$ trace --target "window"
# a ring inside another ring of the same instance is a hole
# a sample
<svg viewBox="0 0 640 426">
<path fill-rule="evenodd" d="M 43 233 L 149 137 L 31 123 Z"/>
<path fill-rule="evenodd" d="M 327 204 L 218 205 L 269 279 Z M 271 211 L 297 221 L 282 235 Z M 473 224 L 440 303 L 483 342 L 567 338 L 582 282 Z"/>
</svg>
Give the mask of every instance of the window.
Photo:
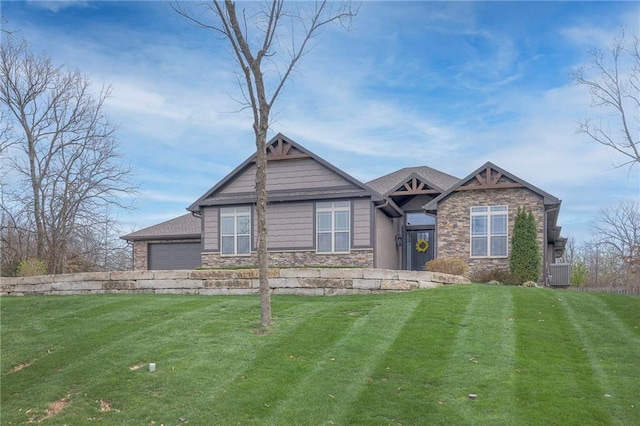
<svg viewBox="0 0 640 426">
<path fill-rule="evenodd" d="M 348 253 L 350 249 L 350 216 L 351 204 L 348 200 L 343 202 L 327 202 L 317 203 L 316 208 L 316 223 L 317 253 Z"/>
<path fill-rule="evenodd" d="M 431 225 L 435 225 L 436 221 L 435 216 L 427 214 L 423 212 L 417 213 L 408 212 L 410 213 L 406 213 L 406 225 L 408 226 Z"/>
<path fill-rule="evenodd" d="M 235 207 L 231 208 L 221 208 L 221 255 L 246 255 L 250 254 L 251 228 L 251 207 Z"/>
<path fill-rule="evenodd" d="M 507 238 L 508 206 L 480 206 L 478 207 L 471 207 L 471 257 L 507 257 Z"/>
</svg>

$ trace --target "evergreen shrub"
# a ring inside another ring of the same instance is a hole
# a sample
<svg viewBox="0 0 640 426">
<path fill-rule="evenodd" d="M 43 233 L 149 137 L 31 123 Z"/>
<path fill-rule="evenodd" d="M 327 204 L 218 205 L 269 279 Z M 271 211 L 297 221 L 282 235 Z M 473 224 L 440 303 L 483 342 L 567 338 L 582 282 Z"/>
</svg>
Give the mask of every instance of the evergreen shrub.
<svg viewBox="0 0 640 426">
<path fill-rule="evenodd" d="M 513 232 L 511 240 L 510 271 L 517 285 L 529 281 L 538 282 L 540 275 L 541 258 L 540 249 L 538 245 L 536 223 L 531 209 L 527 210 L 519 207 L 516 215 Z"/>
</svg>

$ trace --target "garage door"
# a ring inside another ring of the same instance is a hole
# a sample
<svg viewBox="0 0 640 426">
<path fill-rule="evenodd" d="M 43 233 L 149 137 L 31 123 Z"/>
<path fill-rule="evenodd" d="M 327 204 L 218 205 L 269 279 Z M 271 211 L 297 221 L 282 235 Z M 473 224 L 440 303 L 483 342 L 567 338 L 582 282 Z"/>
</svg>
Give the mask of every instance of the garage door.
<svg viewBox="0 0 640 426">
<path fill-rule="evenodd" d="M 181 243 L 150 243 L 148 246 L 148 269 L 154 270 L 194 269 L 201 266 L 201 246 L 200 242 L 183 242 Z"/>
</svg>

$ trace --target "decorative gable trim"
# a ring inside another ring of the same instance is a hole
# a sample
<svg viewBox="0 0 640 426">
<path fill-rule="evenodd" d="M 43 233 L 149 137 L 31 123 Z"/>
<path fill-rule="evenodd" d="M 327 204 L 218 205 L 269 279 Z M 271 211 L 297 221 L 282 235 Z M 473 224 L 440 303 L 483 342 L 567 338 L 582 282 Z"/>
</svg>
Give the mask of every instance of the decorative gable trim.
<svg viewBox="0 0 640 426">
<path fill-rule="evenodd" d="M 482 166 L 455 185 L 428 203 L 421 207 L 426 211 L 436 211 L 438 208 L 438 203 L 446 198 L 454 192 L 470 190 L 498 189 L 517 188 L 525 188 L 541 196 L 546 206 L 559 206 L 560 200 L 554 196 L 489 162 Z"/>
<path fill-rule="evenodd" d="M 275 141 L 272 141 L 267 147 L 267 161 L 273 161 L 308 158 L 311 157 L 306 153 L 298 149 L 291 143 L 283 138 L 280 134 L 276 136 Z"/>
<path fill-rule="evenodd" d="M 510 179 L 504 175 L 502 171 L 498 170 L 494 165 L 487 164 L 484 170 L 480 170 L 470 179 L 462 185 L 455 189 L 455 191 L 493 189 L 516 188 L 525 187 L 522 183 Z"/>
<path fill-rule="evenodd" d="M 402 216 L 402 210 L 391 200 L 383 196 L 374 190 L 295 142 L 279 133 L 267 143 L 266 149 L 268 161 L 279 160 L 302 159 L 308 158 L 325 167 L 355 186 L 348 196 L 358 197 L 369 196 L 374 203 L 380 206 L 389 216 Z M 198 213 L 202 207 L 216 204 L 214 197 L 228 184 L 250 167 L 254 166 L 257 156 L 253 154 L 187 208 L 190 212 Z M 305 197 L 324 198 L 324 189 L 320 188 L 312 194 L 308 192 L 296 194 L 291 194 L 285 198 L 301 199 Z M 339 192 L 332 188 L 328 188 L 334 196 Z M 238 201 L 237 197 L 231 197 L 229 203 Z M 248 202 L 255 202 L 253 198 Z"/>
<path fill-rule="evenodd" d="M 439 194 L 442 192 L 433 188 L 423 181 L 417 176 L 413 175 L 401 186 L 389 195 L 392 196 L 401 196 L 428 195 Z"/>
</svg>

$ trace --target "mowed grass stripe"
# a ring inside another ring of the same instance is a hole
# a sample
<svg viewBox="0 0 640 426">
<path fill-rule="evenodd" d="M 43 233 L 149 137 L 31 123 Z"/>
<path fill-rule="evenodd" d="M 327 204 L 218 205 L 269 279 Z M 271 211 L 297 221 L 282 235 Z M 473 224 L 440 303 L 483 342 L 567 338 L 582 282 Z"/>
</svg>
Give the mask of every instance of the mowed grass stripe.
<svg viewBox="0 0 640 426">
<path fill-rule="evenodd" d="M 371 374 L 396 338 L 419 303 L 419 299 L 389 298 L 375 305 L 367 312 L 362 313 L 345 334 L 322 354 L 314 368 L 300 380 L 296 384 L 291 390 L 288 398 L 279 402 L 273 409 L 273 413 L 264 424 L 340 424 L 347 409 L 357 398 Z"/>
<path fill-rule="evenodd" d="M 514 422 L 525 424 L 560 424 L 565 425 L 610 424 L 609 415 L 600 403 L 595 403 L 594 398 L 600 399 L 603 393 L 598 382 L 592 375 L 591 363 L 583 350 L 583 346 L 573 327 L 573 320 L 568 317 L 561 300 L 568 293 L 555 290 L 522 288 L 514 289 L 515 311 L 515 322 L 517 330 L 517 340 L 515 372 L 517 379 L 516 395 L 519 408 Z"/>
<path fill-rule="evenodd" d="M 57 338 L 57 330 L 62 329 L 80 339 L 91 331 L 86 331 L 87 323 L 82 315 L 88 311 L 104 309 L 104 306 L 110 306 L 108 312 L 115 311 L 122 315 L 122 310 L 126 307 L 133 307 L 131 311 L 138 315 L 143 306 L 134 300 L 115 296 L 103 295 L 85 299 L 81 296 L 59 296 L 12 298 L 3 298 L 0 304 L 0 313 L 4 326 L 0 331 L 2 340 L 12 342 L 11 346 L 3 348 L 2 358 L 0 360 L 0 369 L 4 375 L 19 363 L 33 363 L 60 348 L 60 343 L 67 340 Z M 102 317 L 101 324 L 106 327 L 110 322 L 111 318 Z M 24 318 L 33 318 L 33 321 L 25 321 Z M 46 312 L 47 317 L 42 317 L 42 312 Z"/>
<path fill-rule="evenodd" d="M 237 329 L 248 335 L 251 322 L 247 321 L 250 310 L 257 313 L 259 304 L 252 298 L 214 298 L 199 296 L 117 296 L 121 302 L 134 300 L 135 309 L 130 308 L 130 303 L 115 303 L 106 298 L 99 298 L 105 305 L 94 307 L 95 317 L 84 316 L 80 322 L 71 310 L 54 326 L 48 327 L 47 335 L 60 343 L 51 353 L 24 369 L 11 374 L 20 375 L 19 380 L 8 382 L 3 380 L 2 393 L 3 409 L 11 409 L 12 395 L 28 394 L 33 408 L 40 406 L 42 410 L 51 402 L 69 392 L 73 394 L 82 393 L 89 398 L 109 400 L 121 413 L 144 406 L 152 407 L 166 403 L 161 396 L 168 395 L 174 405 L 176 399 L 198 391 L 197 383 L 190 379 L 188 383 L 180 383 L 185 371 L 205 365 L 219 374 L 226 374 L 242 365 L 241 355 L 253 355 L 252 339 L 237 335 Z M 232 356 L 215 361 L 198 356 L 216 348 L 226 348 L 234 336 L 247 347 L 241 351 L 234 347 Z M 71 418 L 82 413 L 83 407 L 71 403 L 64 413 Z M 150 361 L 156 362 L 160 370 L 150 377 L 145 364 Z M 133 372 L 129 367 L 144 362 L 144 368 Z M 203 327 L 200 322 L 216 330 L 195 331 Z M 73 302 L 74 295 L 57 303 Z M 69 328 L 78 334 L 70 339 Z M 232 308 L 231 312 L 223 311 L 226 304 Z"/>
<path fill-rule="evenodd" d="M 291 317 L 289 312 L 281 312 L 277 314 L 278 320 L 271 335 L 261 337 L 269 342 L 259 349 L 252 364 L 220 394 L 210 402 L 208 417 L 201 419 L 218 424 L 241 423 L 260 424 L 273 413 L 274 408 L 282 401 L 290 398 L 290 390 L 324 359 L 327 349 L 333 346 L 345 336 L 360 317 L 367 314 L 381 303 L 378 298 L 343 297 L 345 298 L 305 298 L 302 304 L 316 310 L 303 317 L 296 315 Z M 286 330 L 278 327 L 280 323 L 293 323 L 297 325 Z M 275 308 L 278 298 L 274 296 Z"/>
<path fill-rule="evenodd" d="M 423 291 L 414 293 L 410 297 L 419 298 L 420 302 L 396 339 L 367 382 L 366 386 L 352 405 L 343 421 L 335 424 L 364 425 L 417 424 L 455 424 L 454 417 L 447 417 L 446 408 L 442 403 L 443 379 L 447 374 L 446 370 L 460 322 L 473 292 L 470 286 L 456 286 Z"/>
<path fill-rule="evenodd" d="M 127 417 L 130 424 L 152 423 L 163 424 L 177 423 L 181 417 L 194 424 L 223 424 L 213 420 L 219 418 L 218 402 L 225 398 L 225 394 L 255 375 L 253 367 L 265 361 L 259 359 L 264 352 L 270 352 L 274 342 L 284 343 L 280 340 L 284 336 L 296 335 L 302 323 L 322 311 L 322 304 L 304 304 L 300 303 L 286 304 L 285 309 L 279 309 L 278 298 L 274 298 L 274 313 L 281 316 L 285 310 L 287 319 L 278 318 L 270 335 L 257 334 L 259 311 L 259 299 L 250 296 L 239 298 L 242 304 L 246 304 L 247 310 L 236 309 L 238 301 L 233 298 L 217 308 L 215 315 L 201 317 L 199 322 L 191 318 L 189 324 L 178 325 L 166 331 L 166 341 L 162 345 L 164 353 L 157 357 L 158 371 L 152 374 L 145 370 L 138 373 L 132 382 L 132 386 L 144 390 L 120 407 L 121 413 L 111 418 Z M 187 341 L 182 335 L 190 336 Z"/>
<path fill-rule="evenodd" d="M 560 295 L 559 298 L 583 347 L 583 351 L 589 360 L 594 379 L 598 381 L 602 394 L 598 396 L 604 399 L 610 408 L 610 420 L 617 424 L 627 424 L 632 418 L 632 413 L 640 409 L 640 338 L 631 331 L 606 304 L 602 299 L 590 294 L 577 296 L 574 292 Z"/>
<path fill-rule="evenodd" d="M 455 418 L 458 424 L 473 424 L 481 412 L 485 420 L 493 424 L 507 424 L 514 414 L 514 381 L 513 372 L 515 361 L 515 332 L 512 293 L 495 287 L 485 288 L 478 286 L 471 286 L 472 297 L 468 304 L 460 324 L 448 365 L 440 389 L 441 400 L 449 414 L 448 419 Z"/>
<path fill-rule="evenodd" d="M 95 424 L 332 424 L 354 425 L 547 424 L 640 424 L 639 387 L 640 298 L 497 286 L 462 285 L 400 294 L 323 297 L 274 296 L 274 327 L 268 335 L 258 334 L 259 300 L 256 296 L 125 295 L 1 298 L 2 374 L 0 424 L 21 424 L 41 421 L 50 403 L 64 399 L 65 408 L 45 423 L 74 425 Z M 150 374 L 146 364 L 134 371 L 128 368 L 139 362 L 156 361 L 158 370 Z M 515 334 L 515 360 L 509 364 L 509 334 Z M 34 361 L 19 371 L 9 372 L 16 362 Z M 327 403 L 301 405 L 325 395 Z M 479 396 L 475 401 L 467 398 L 471 391 Z"/>
</svg>

